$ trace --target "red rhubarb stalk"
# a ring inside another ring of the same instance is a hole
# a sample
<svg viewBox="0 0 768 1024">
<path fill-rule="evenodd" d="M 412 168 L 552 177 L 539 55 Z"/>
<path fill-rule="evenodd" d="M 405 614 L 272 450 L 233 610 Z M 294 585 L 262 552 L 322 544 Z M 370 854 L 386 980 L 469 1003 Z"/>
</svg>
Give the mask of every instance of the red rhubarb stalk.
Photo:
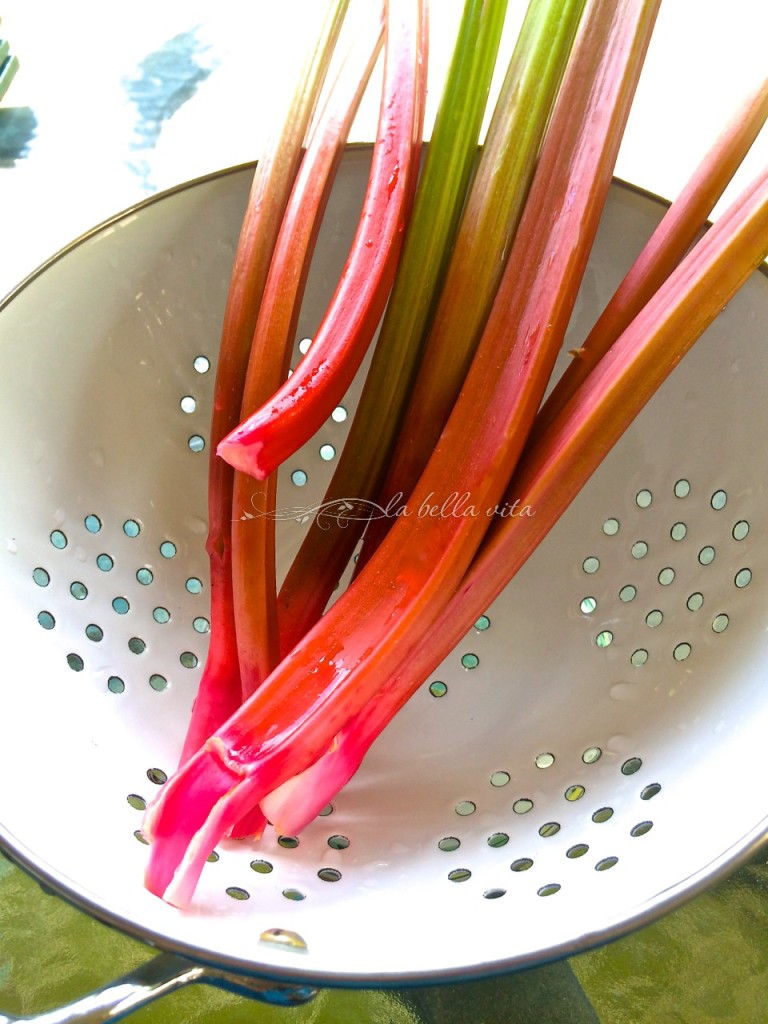
<svg viewBox="0 0 768 1024">
<path fill-rule="evenodd" d="M 705 225 L 707 218 L 740 165 L 768 117 L 768 78 L 744 100 L 709 150 L 677 198 L 669 208 L 581 346 L 572 353 L 574 357 L 550 393 L 536 419 L 534 435 L 544 430 L 617 338 L 635 317 L 680 261 Z"/>
<path fill-rule="evenodd" d="M 383 19 L 366 15 L 344 58 L 342 66 L 322 112 L 317 118 L 282 222 L 264 292 L 252 344 L 240 417 L 248 417 L 286 378 L 308 270 L 330 190 L 353 121 L 380 50 L 383 34 Z M 236 631 L 243 699 L 247 698 L 271 671 L 278 661 L 275 561 L 275 517 L 276 473 L 260 482 L 236 470 L 234 482 L 232 537 L 232 566 Z"/>
<path fill-rule="evenodd" d="M 210 565 L 211 625 L 209 649 L 182 752 L 182 764 L 241 702 L 241 686 L 236 644 L 231 568 L 232 470 L 215 456 L 218 443 L 238 423 L 250 347 L 266 276 L 282 218 L 301 159 L 305 137 L 350 0 L 332 0 L 314 50 L 303 69 L 282 126 L 275 139 L 266 145 L 256 168 L 235 257 L 224 316 L 214 392 L 214 399 L 209 441 L 208 522 L 207 551 Z"/>
<path fill-rule="evenodd" d="M 359 577 L 248 700 L 166 784 L 146 816 L 145 833 L 151 841 L 146 886 L 173 903 L 187 899 L 214 844 L 245 810 L 325 754 L 342 726 L 373 698 L 448 602 L 467 569 L 491 518 L 485 513 L 500 501 L 533 419 L 564 336 L 610 182 L 612 168 L 657 11 L 657 3 L 640 0 L 593 0 L 588 7 L 536 172 L 529 199 L 501 285 L 464 388 L 434 454 L 416 489 L 412 516 L 399 519 Z M 467 496 L 455 494 L 457 465 L 461 467 Z"/>
<path fill-rule="evenodd" d="M 218 452 L 231 466 L 263 480 L 316 432 L 342 398 L 357 371 L 379 323 L 392 284 L 402 242 L 402 236 L 417 178 L 423 119 L 427 46 L 426 0 L 387 0 L 384 84 L 370 176 L 360 220 L 339 284 L 308 351 L 292 375 L 264 405 L 218 444 Z"/>
<path fill-rule="evenodd" d="M 530 435 L 503 504 L 508 508 L 530 508 L 534 514 L 496 520 L 454 597 L 375 699 L 345 724 L 325 754 L 309 768 L 261 801 L 262 810 L 281 833 L 295 835 L 302 830 L 354 775 L 373 742 L 507 585 L 551 529 L 614 444 L 680 360 L 768 252 L 768 175 L 766 171 L 739 197 L 677 271 L 662 283 L 634 322 L 617 331 L 615 347 L 553 415 L 544 428 Z"/>
<path fill-rule="evenodd" d="M 370 522 L 357 563 L 360 570 L 392 524 L 391 510 L 407 501 L 436 444 L 457 397 L 488 316 L 525 205 L 544 133 L 557 95 L 584 4 L 582 0 L 530 0 L 492 116 L 432 322 L 419 369 L 377 499 L 378 506 L 391 512 Z"/>
<path fill-rule="evenodd" d="M 278 604 L 281 652 L 289 651 L 323 613 L 366 525 L 366 510 L 377 496 L 394 442 L 434 305 L 435 294 L 451 250 L 477 152 L 477 146 L 506 11 L 507 0 L 466 0 L 464 11 L 413 206 L 394 283 L 367 376 L 344 448 L 322 503 L 322 515 L 315 517 L 279 591 Z"/>
</svg>

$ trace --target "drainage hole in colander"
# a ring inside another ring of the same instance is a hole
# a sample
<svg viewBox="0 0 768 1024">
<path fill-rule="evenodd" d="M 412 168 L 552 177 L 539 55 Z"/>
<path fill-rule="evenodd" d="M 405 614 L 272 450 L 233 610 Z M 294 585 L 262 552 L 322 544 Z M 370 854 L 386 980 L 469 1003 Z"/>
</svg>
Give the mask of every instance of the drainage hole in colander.
<svg viewBox="0 0 768 1024">
<path fill-rule="evenodd" d="M 597 608 L 597 602 L 595 598 L 591 596 L 582 599 L 579 606 L 580 610 L 583 614 L 591 614 L 595 612 Z"/>
<path fill-rule="evenodd" d="M 474 624 L 474 629 L 479 632 L 484 632 L 488 630 L 491 626 L 491 622 L 490 618 L 486 615 L 481 615 Z"/>
<path fill-rule="evenodd" d="M 499 788 L 507 785 L 510 781 L 511 777 L 508 772 L 501 770 L 493 772 L 490 778 L 490 784 L 494 787 Z"/>
<path fill-rule="evenodd" d="M 576 784 L 569 787 L 565 790 L 564 796 L 567 801 L 572 802 L 578 801 L 585 795 L 586 791 L 585 786 Z"/>
<path fill-rule="evenodd" d="M 147 802 L 143 797 L 135 793 L 131 793 L 126 798 L 128 803 L 133 809 L 141 811 L 146 810 Z"/>
<path fill-rule="evenodd" d="M 614 635 L 610 630 L 603 630 L 596 635 L 595 640 L 596 646 L 600 648 L 607 648 L 613 643 Z"/>
<path fill-rule="evenodd" d="M 193 369 L 200 374 L 204 374 L 208 372 L 210 368 L 210 361 L 205 355 L 198 355 L 193 361 Z"/>
<path fill-rule="evenodd" d="M 127 614 L 130 609 L 130 603 L 124 596 L 114 597 L 111 603 L 114 611 L 118 614 L 122 615 Z"/>
<path fill-rule="evenodd" d="M 41 587 L 45 587 L 49 585 L 50 581 L 50 575 L 43 567 L 37 567 L 33 570 L 32 577 L 34 582 Z"/>
<path fill-rule="evenodd" d="M 470 671 L 475 669 L 479 666 L 480 660 L 476 653 L 468 652 L 461 656 L 461 664 L 466 670 Z"/>
<path fill-rule="evenodd" d="M 249 899 L 250 895 L 248 891 L 238 886 L 231 886 L 226 888 L 225 892 L 230 898 L 240 901 L 244 901 Z"/>
<path fill-rule="evenodd" d="M 348 848 L 350 844 L 350 841 L 348 837 L 340 834 L 336 834 L 329 837 L 326 844 L 332 849 L 337 850 L 343 850 Z"/>
<path fill-rule="evenodd" d="M 438 698 L 445 696 L 448 691 L 448 687 L 444 681 L 436 680 L 429 685 L 429 692 L 433 697 Z"/>
<path fill-rule="evenodd" d="M 110 676 L 107 681 L 107 689 L 114 694 L 122 694 L 125 690 L 125 683 L 123 679 L 117 676 Z"/>
<path fill-rule="evenodd" d="M 79 672 L 84 669 L 84 662 L 81 656 L 75 653 L 71 653 L 67 655 L 67 665 L 74 671 Z"/>
<path fill-rule="evenodd" d="M 645 820 L 632 827 L 629 834 L 633 837 L 640 837 L 648 833 L 653 828 L 653 822 L 649 820 Z"/>
<path fill-rule="evenodd" d="M 110 572 L 114 566 L 114 561 L 110 555 L 106 553 L 101 553 L 97 556 L 96 561 L 97 567 L 104 572 Z"/>
<path fill-rule="evenodd" d="M 561 887 L 560 883 L 551 883 L 540 887 L 537 891 L 537 895 L 543 897 L 550 896 L 555 894 L 560 891 Z"/>
<path fill-rule="evenodd" d="M 188 439 L 188 448 L 194 453 L 202 452 L 205 448 L 205 440 L 200 434 L 193 434 Z"/>
<path fill-rule="evenodd" d="M 201 593 L 203 589 L 203 583 L 198 577 L 190 577 L 185 582 L 185 588 L 190 594 L 197 595 Z"/>
<path fill-rule="evenodd" d="M 603 532 L 606 536 L 614 536 L 619 532 L 620 524 L 618 520 L 614 518 L 609 518 L 604 521 L 602 528 Z"/>
<path fill-rule="evenodd" d="M 467 816 L 473 814 L 476 809 L 476 805 L 473 801 L 465 800 L 461 800 L 455 806 L 455 812 L 461 816 Z"/>
<path fill-rule="evenodd" d="M 531 858 L 523 857 L 525 858 L 518 858 L 510 864 L 510 870 L 511 870 L 517 873 L 523 872 L 528 870 L 532 867 L 534 862 Z"/>
<path fill-rule="evenodd" d="M 690 494 L 691 486 L 688 480 L 684 479 L 680 479 L 675 484 L 673 489 L 675 496 L 682 499 L 686 497 Z"/>
<path fill-rule="evenodd" d="M 333 804 L 329 803 L 323 809 L 319 811 L 318 816 L 323 818 L 332 814 L 334 810 Z"/>
<path fill-rule="evenodd" d="M 251 861 L 250 867 L 253 871 L 259 874 L 270 874 L 273 870 L 273 866 L 269 861 L 259 859 Z"/>
<path fill-rule="evenodd" d="M 177 547 L 171 540 L 165 540 L 159 545 L 159 550 L 162 557 L 168 559 L 172 559 L 177 553 Z"/>
<path fill-rule="evenodd" d="M 168 684 L 167 678 L 160 674 L 155 673 L 149 676 L 149 686 L 157 692 L 162 692 L 167 688 Z"/>
<path fill-rule="evenodd" d="M 717 555 L 714 548 L 710 545 L 706 545 L 698 552 L 698 560 L 701 565 L 711 565 Z"/>
<path fill-rule="evenodd" d="M 320 446 L 319 451 L 320 458 L 324 461 L 329 462 L 335 458 L 336 454 L 336 449 L 331 443 L 325 443 Z"/>
<path fill-rule="evenodd" d="M 528 813 L 533 809 L 534 805 L 533 801 L 528 798 L 520 798 L 514 802 L 512 806 L 513 812 L 520 815 Z"/>
<path fill-rule="evenodd" d="M 638 772 L 642 766 L 642 759 L 638 757 L 632 757 L 623 762 L 620 769 L 622 774 L 627 776 L 632 775 Z"/>
<path fill-rule="evenodd" d="M 459 869 L 454 869 L 448 873 L 448 879 L 453 882 L 463 882 L 468 880 L 471 876 L 471 870 L 464 868 L 457 868 Z"/>
<path fill-rule="evenodd" d="M 342 876 L 341 872 L 337 869 L 333 868 L 322 868 L 316 873 L 321 880 L 328 882 L 336 882 L 341 880 Z"/>
<path fill-rule="evenodd" d="M 595 870 L 600 872 L 608 870 L 614 867 L 618 862 L 618 857 L 614 856 L 609 856 L 598 861 L 595 866 Z"/>
<path fill-rule="evenodd" d="M 715 617 L 712 623 L 712 630 L 716 633 L 722 633 L 728 628 L 729 622 L 729 616 L 722 612 Z"/>
<path fill-rule="evenodd" d="M 147 567 L 142 567 L 137 570 L 136 574 L 136 578 L 139 583 L 144 586 L 150 585 L 153 581 L 154 577 L 152 570 Z"/>
<path fill-rule="evenodd" d="M 166 607 L 158 606 L 153 609 L 152 614 L 153 620 L 159 624 L 165 624 L 169 622 L 171 618 L 170 612 Z"/>
<path fill-rule="evenodd" d="M 208 863 L 214 863 L 218 862 L 220 858 L 218 853 L 215 850 L 210 853 L 206 859 Z"/>
<path fill-rule="evenodd" d="M 309 350 L 311 346 L 313 338 L 309 337 L 304 337 L 299 341 L 298 346 L 298 350 L 301 355 L 305 355 Z"/>
<path fill-rule="evenodd" d="M 691 644 L 684 642 L 675 646 L 673 652 L 673 656 L 676 661 L 684 661 L 689 657 L 692 651 Z"/>
<path fill-rule="evenodd" d="M 141 527 L 139 522 L 133 519 L 127 519 L 123 524 L 122 528 L 125 535 L 131 538 L 136 538 L 139 534 L 141 530 Z"/>
<path fill-rule="evenodd" d="M 507 845 L 509 841 L 509 835 L 502 832 L 497 832 L 488 837 L 487 841 L 487 845 L 492 848 L 501 848 Z"/>
<path fill-rule="evenodd" d="M 98 516 L 94 514 L 85 515 L 84 524 L 87 531 L 93 534 L 99 533 L 102 528 L 102 522 Z"/>
<path fill-rule="evenodd" d="M 676 575 L 675 570 L 671 567 L 665 567 L 658 573 L 658 582 L 663 586 L 669 586 L 674 582 Z"/>
<path fill-rule="evenodd" d="M 683 540 L 687 534 L 687 527 L 685 523 L 681 522 L 677 522 L 670 528 L 670 536 L 672 540 L 678 542 Z"/>
<path fill-rule="evenodd" d="M 439 840 L 437 845 L 440 850 L 444 852 L 452 852 L 456 850 L 460 847 L 461 843 L 460 838 L 449 836 Z"/>
<path fill-rule="evenodd" d="M 686 605 L 689 610 L 694 612 L 700 610 L 704 602 L 704 596 L 699 592 L 693 592 L 687 600 Z"/>
<path fill-rule="evenodd" d="M 644 541 L 636 541 L 631 548 L 631 556 L 637 560 L 645 558 L 649 550 L 649 545 Z"/>
<path fill-rule="evenodd" d="M 597 762 L 602 756 L 602 748 L 595 746 L 585 749 L 581 756 L 582 761 L 586 764 L 592 764 Z"/>
<path fill-rule="evenodd" d="M 202 616 L 194 617 L 192 624 L 195 631 L 201 634 L 209 633 L 210 628 L 210 623 L 208 619 Z"/>
<path fill-rule="evenodd" d="M 544 769 L 551 767 L 555 762 L 555 756 L 549 752 L 544 752 L 539 754 L 534 758 L 534 762 L 537 768 Z"/>
<path fill-rule="evenodd" d="M 589 556 L 582 562 L 582 568 L 585 573 L 589 575 L 595 574 L 600 569 L 600 562 L 598 558 L 594 556 Z"/>
<path fill-rule="evenodd" d="M 161 769 L 153 767 L 148 769 L 146 773 L 148 778 L 153 784 L 162 785 L 166 782 L 168 777 L 166 773 Z"/>
<path fill-rule="evenodd" d="M 720 510 L 725 507 L 727 500 L 727 493 L 723 490 L 717 490 L 712 494 L 710 501 L 711 507 L 715 510 Z"/>
<path fill-rule="evenodd" d="M 584 843 L 579 843 L 569 848 L 566 852 L 566 857 L 570 859 L 578 859 L 585 855 L 589 851 L 589 846 Z"/>
<path fill-rule="evenodd" d="M 752 577 L 752 571 L 748 568 L 742 568 L 736 575 L 734 579 L 734 583 L 736 587 L 742 589 L 746 587 L 751 583 Z"/>
<path fill-rule="evenodd" d="M 148 841 L 141 831 L 142 830 L 135 830 L 133 833 L 135 839 L 143 845 L 149 845 Z"/>
<path fill-rule="evenodd" d="M 497 899 L 502 897 L 506 894 L 506 890 L 502 888 L 493 888 L 487 890 L 483 893 L 483 897 L 490 900 Z"/>
<path fill-rule="evenodd" d="M 67 545 L 68 541 L 66 536 L 61 530 L 55 530 L 51 532 L 49 540 L 56 549 L 63 550 Z"/>
<path fill-rule="evenodd" d="M 637 588 L 633 585 L 630 584 L 623 586 L 619 592 L 619 598 L 623 603 L 628 603 L 634 600 L 637 595 Z"/>
<path fill-rule="evenodd" d="M 337 406 L 331 414 L 331 418 L 334 422 L 339 423 L 346 421 L 348 414 L 347 409 L 343 406 Z"/>
<path fill-rule="evenodd" d="M 635 667 L 640 667 L 646 664 L 648 660 L 649 654 L 646 649 L 637 649 L 630 655 L 630 663 Z"/>
<path fill-rule="evenodd" d="M 48 610 L 43 610 L 38 613 L 37 620 L 42 627 L 47 630 L 53 629 L 55 627 L 56 621 L 53 615 Z"/>
<path fill-rule="evenodd" d="M 195 398 L 189 395 L 184 395 L 180 401 L 180 407 L 182 411 L 188 414 L 194 413 L 197 404 Z"/>
<path fill-rule="evenodd" d="M 644 509 L 650 507 L 653 501 L 653 496 L 651 491 L 647 489 L 642 489 L 635 495 L 635 500 L 638 507 Z"/>
<path fill-rule="evenodd" d="M 645 619 L 646 623 L 649 628 L 657 628 L 662 623 L 664 616 L 660 609 L 654 609 L 647 614 Z"/>
<path fill-rule="evenodd" d="M 614 811 L 611 807 L 606 806 L 598 809 L 591 816 L 591 820 L 596 823 L 605 823 L 613 817 Z"/>
<path fill-rule="evenodd" d="M 137 655 L 144 653 L 146 649 L 146 643 L 142 638 L 136 637 L 131 637 L 128 642 L 128 647 L 131 652 Z"/>
<path fill-rule="evenodd" d="M 196 668 L 199 662 L 198 657 L 193 652 L 183 651 L 179 659 L 183 667 L 190 669 Z"/>
<path fill-rule="evenodd" d="M 738 541 L 743 541 L 747 536 L 751 527 L 748 522 L 744 520 L 739 520 L 734 526 L 732 532 L 733 538 Z"/>
<path fill-rule="evenodd" d="M 293 901 L 301 901 L 305 899 L 306 895 L 303 891 L 293 888 L 287 888 L 282 891 L 282 895 L 287 899 Z"/>
<path fill-rule="evenodd" d="M 285 849 L 296 849 L 299 845 L 299 840 L 296 836 L 280 835 L 277 841 L 279 846 Z"/>
<path fill-rule="evenodd" d="M 291 474 L 291 482 L 297 487 L 302 487 L 306 485 L 308 481 L 308 475 L 304 470 L 296 469 Z"/>
<path fill-rule="evenodd" d="M 644 787 L 640 795 L 641 799 L 645 800 L 649 800 L 655 797 L 661 790 L 661 785 L 657 783 L 653 783 Z"/>
<path fill-rule="evenodd" d="M 560 830 L 561 826 L 558 822 L 551 821 L 540 826 L 538 833 L 543 838 L 550 838 L 557 834 Z"/>
<path fill-rule="evenodd" d="M 88 588 L 80 581 L 73 581 L 70 585 L 70 592 L 73 598 L 79 601 L 85 600 L 88 595 Z"/>
</svg>

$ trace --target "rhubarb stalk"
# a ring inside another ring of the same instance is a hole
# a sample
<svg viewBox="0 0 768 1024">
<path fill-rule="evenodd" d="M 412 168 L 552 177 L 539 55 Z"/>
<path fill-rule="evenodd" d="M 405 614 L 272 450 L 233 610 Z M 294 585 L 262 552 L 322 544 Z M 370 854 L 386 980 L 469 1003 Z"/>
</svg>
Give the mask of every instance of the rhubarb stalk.
<svg viewBox="0 0 768 1024">
<path fill-rule="evenodd" d="M 376 498 L 393 444 L 434 304 L 435 292 L 450 253 L 473 166 L 508 0 L 467 0 L 414 202 L 397 273 L 368 374 L 342 454 L 320 507 L 338 510 L 337 515 L 315 517 L 279 591 L 278 604 L 281 651 L 286 654 L 323 613 L 365 527 L 365 506 Z"/>
<path fill-rule="evenodd" d="M 342 155 L 347 137 L 379 52 L 383 34 L 383 17 L 365 16 L 343 60 L 340 72 L 312 131 L 281 226 L 264 291 L 253 340 L 240 416 L 246 419 L 286 378 L 308 270 L 335 172 Z M 260 482 L 236 470 L 234 482 L 232 537 L 232 566 L 236 631 L 243 699 L 247 698 L 278 662 L 275 561 L 275 516 L 276 473 Z"/>
<path fill-rule="evenodd" d="M 209 649 L 181 756 L 182 764 L 241 703 L 241 685 L 236 645 L 231 567 L 232 470 L 215 455 L 218 443 L 238 422 L 251 342 L 271 257 L 290 191 L 300 163 L 305 138 L 350 0 L 331 0 L 314 52 L 305 63 L 280 131 L 266 147 L 257 164 L 237 248 L 224 315 L 214 391 L 213 409 L 209 440 L 208 521 L 207 550 L 210 568 L 210 640 Z"/>
<path fill-rule="evenodd" d="M 356 374 L 377 327 L 391 289 L 418 172 L 423 120 L 428 33 L 426 0 L 387 0 L 384 82 L 377 135 L 372 158 L 371 172 L 359 224 L 339 284 L 314 338 L 312 346 L 293 373 L 271 398 L 218 445 L 218 453 L 232 466 L 259 479 L 264 479 L 316 432 L 338 404 Z"/>
<path fill-rule="evenodd" d="M 399 519 L 359 577 L 248 700 L 165 785 L 146 815 L 145 830 L 151 842 L 146 884 L 150 890 L 177 904 L 188 899 L 211 848 L 243 811 L 319 759 L 342 727 L 371 700 L 441 612 L 463 577 L 491 519 L 485 512 L 499 502 L 516 463 L 564 335 L 611 178 L 613 164 L 656 15 L 657 3 L 645 0 L 591 0 L 586 11 L 510 258 L 467 380 L 433 456 L 415 491 L 413 515 Z M 457 465 L 462 467 L 468 499 L 453 498 Z"/>
</svg>

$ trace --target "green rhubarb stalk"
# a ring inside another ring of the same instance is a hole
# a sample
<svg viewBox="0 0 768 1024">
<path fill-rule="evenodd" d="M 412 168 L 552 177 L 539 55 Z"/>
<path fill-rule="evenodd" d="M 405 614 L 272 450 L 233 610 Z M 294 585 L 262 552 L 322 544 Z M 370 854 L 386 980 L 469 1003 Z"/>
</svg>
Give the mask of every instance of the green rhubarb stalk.
<svg viewBox="0 0 768 1024">
<path fill-rule="evenodd" d="M 145 883 L 151 891 L 178 905 L 189 901 L 209 851 L 240 814 L 322 757 L 346 722 L 376 696 L 407 652 L 417 645 L 459 585 L 492 518 L 485 513 L 500 501 L 518 458 L 564 336 L 611 179 L 612 168 L 657 11 L 657 0 L 590 0 L 546 138 L 519 231 L 466 383 L 434 454 L 415 491 L 414 515 L 400 518 L 358 578 L 246 702 L 166 784 L 147 814 L 145 826 L 151 845 Z M 468 497 L 454 497 L 458 465 Z"/>
<path fill-rule="evenodd" d="M 671 205 L 580 347 L 572 351 L 573 359 L 553 388 L 537 416 L 534 428 L 535 437 L 552 421 L 618 337 L 640 311 L 683 257 L 700 232 L 705 228 L 707 218 L 743 160 L 768 117 L 768 78 L 747 96 L 709 150 L 677 198 Z"/>
<path fill-rule="evenodd" d="M 215 384 L 209 443 L 208 516 L 207 551 L 210 565 L 211 625 L 209 649 L 182 752 L 182 763 L 205 739 L 241 702 L 241 686 L 236 646 L 231 568 L 231 536 L 233 471 L 214 455 L 219 442 L 238 422 L 250 346 L 273 249 L 291 189 L 301 159 L 305 138 L 350 0 L 331 0 L 317 43 L 301 73 L 282 126 L 272 143 L 268 143 L 257 164 L 237 248 L 224 315 Z"/>
<path fill-rule="evenodd" d="M 542 140 L 557 95 L 584 4 L 583 0 L 530 0 L 494 110 L 433 320 L 422 361 L 376 503 L 387 512 L 370 523 L 357 564 L 361 569 L 392 524 L 394 513 L 409 497 L 432 452 L 458 395 L 484 326 L 519 223 L 531 183 Z"/>
<path fill-rule="evenodd" d="M 477 145 L 505 18 L 507 0 L 467 0 L 405 237 L 399 266 L 368 374 L 344 448 L 322 503 L 322 518 L 315 517 L 279 591 L 278 605 L 281 651 L 286 654 L 321 615 L 359 540 L 366 523 L 365 509 L 377 496 L 433 308 L 434 295 L 449 256 L 477 152 Z"/>
<path fill-rule="evenodd" d="M 390 293 L 418 173 L 423 120 L 427 49 L 426 0 L 387 0 L 384 83 L 370 176 L 358 227 L 336 290 L 316 332 L 310 349 L 288 379 L 264 405 L 218 444 L 218 454 L 236 468 L 262 480 L 311 437 L 327 419 L 351 383 L 372 340 Z"/>
<path fill-rule="evenodd" d="M 309 266 L 332 183 L 354 118 L 376 62 L 383 39 L 383 6 L 379 17 L 365 17 L 347 51 L 323 111 L 318 115 L 281 225 L 264 291 L 251 349 L 240 418 L 246 419 L 286 378 Z M 232 567 L 236 631 L 243 700 L 247 698 L 271 671 L 278 659 L 275 558 L 275 517 L 276 473 L 261 481 L 235 471 L 233 509 L 236 517 L 232 525 Z"/>
</svg>

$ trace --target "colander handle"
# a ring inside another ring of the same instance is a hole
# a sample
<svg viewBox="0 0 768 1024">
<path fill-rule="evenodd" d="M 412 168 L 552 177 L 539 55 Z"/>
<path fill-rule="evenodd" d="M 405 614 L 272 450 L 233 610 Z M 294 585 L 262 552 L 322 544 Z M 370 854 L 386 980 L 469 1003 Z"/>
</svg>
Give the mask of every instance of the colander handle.
<svg viewBox="0 0 768 1024">
<path fill-rule="evenodd" d="M 237 974 L 198 964 L 177 955 L 162 953 L 122 977 L 70 1004 L 35 1016 L 15 1017 L 0 1014 L 0 1024 L 101 1024 L 120 1020 L 146 1004 L 177 989 L 196 983 L 206 983 L 228 991 L 273 1005 L 288 1006 L 300 1005 L 310 1001 L 318 991 L 308 986 L 293 985 Z"/>
</svg>

